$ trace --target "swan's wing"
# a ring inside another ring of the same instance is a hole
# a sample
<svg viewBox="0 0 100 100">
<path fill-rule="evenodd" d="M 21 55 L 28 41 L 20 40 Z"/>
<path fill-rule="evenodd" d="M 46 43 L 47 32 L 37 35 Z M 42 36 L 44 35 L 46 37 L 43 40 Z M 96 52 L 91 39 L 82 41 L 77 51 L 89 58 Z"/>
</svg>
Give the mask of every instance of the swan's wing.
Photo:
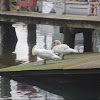
<svg viewBox="0 0 100 100">
<path fill-rule="evenodd" d="M 53 48 L 53 50 L 59 49 L 60 50 L 64 50 L 70 48 L 69 46 L 65 44 L 60 44 L 62 45 L 58 45 Z"/>
<path fill-rule="evenodd" d="M 45 59 L 50 58 L 52 55 L 53 54 L 49 51 L 44 49 L 40 49 L 40 51 L 39 49 L 37 55 L 42 58 Z"/>
<path fill-rule="evenodd" d="M 62 44 L 61 43 L 60 48 L 65 49 L 71 48 L 66 44 Z"/>
<path fill-rule="evenodd" d="M 49 50 L 41 49 L 40 49 L 38 53 L 38 56 L 43 59 L 54 59 L 58 57 L 59 60 L 59 57 L 50 51 Z"/>
<path fill-rule="evenodd" d="M 60 54 L 64 52 L 66 51 L 64 50 L 71 48 L 65 44 L 60 44 L 62 45 L 58 45 L 53 48 L 54 53 L 56 53 Z"/>
</svg>

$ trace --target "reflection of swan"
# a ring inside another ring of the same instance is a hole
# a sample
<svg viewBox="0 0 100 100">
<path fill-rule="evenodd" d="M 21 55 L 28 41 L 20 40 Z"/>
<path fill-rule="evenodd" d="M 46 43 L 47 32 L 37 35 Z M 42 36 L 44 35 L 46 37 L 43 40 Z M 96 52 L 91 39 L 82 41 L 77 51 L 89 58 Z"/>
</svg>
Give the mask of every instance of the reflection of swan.
<svg viewBox="0 0 100 100">
<path fill-rule="evenodd" d="M 78 51 L 71 48 L 67 45 L 65 44 L 60 44 L 62 43 L 58 40 L 55 40 L 54 42 L 54 46 L 56 42 L 57 46 L 53 47 L 53 49 L 52 49 L 54 53 L 56 53 L 60 55 L 62 55 L 62 59 L 64 59 L 64 55 L 66 54 L 73 53 L 78 53 Z"/>
<path fill-rule="evenodd" d="M 32 54 L 38 56 L 43 59 L 44 59 L 44 63 L 42 64 L 46 64 L 46 60 L 60 59 L 62 59 L 60 57 L 56 55 L 52 52 L 48 50 L 44 49 L 41 49 L 37 46 L 39 45 L 35 45 L 32 49 Z"/>
</svg>

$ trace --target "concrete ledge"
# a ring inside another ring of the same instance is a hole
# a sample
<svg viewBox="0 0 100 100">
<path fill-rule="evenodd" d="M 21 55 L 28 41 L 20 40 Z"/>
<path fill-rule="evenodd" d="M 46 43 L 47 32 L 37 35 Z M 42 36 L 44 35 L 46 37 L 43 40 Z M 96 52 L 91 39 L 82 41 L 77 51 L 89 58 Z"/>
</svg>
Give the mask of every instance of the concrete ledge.
<svg viewBox="0 0 100 100">
<path fill-rule="evenodd" d="M 31 76 L 43 76 L 50 75 L 48 76 L 52 75 L 50 76 L 55 75 L 53 76 L 57 75 L 55 76 L 59 75 L 57 76 L 62 75 L 66 75 L 64 76 L 69 75 L 73 75 L 78 74 L 76 75 L 80 74 L 78 75 L 84 75 L 89 74 L 87 75 L 92 74 L 100 74 L 100 68 L 95 68 L 91 69 L 59 69 L 45 70 L 32 70 L 20 71 L 16 71 L 12 72 L 14 71 L 8 72 L 0 72 L 0 75 L 3 76 L 9 76 L 20 77 L 24 77 L 28 76 L 26 77 Z"/>
<path fill-rule="evenodd" d="M 98 16 L 90 16 L 74 15 L 61 15 L 49 13 L 49 14 L 44 13 L 30 12 L 18 12 L 18 11 L 16 12 L 12 11 L 14 12 L 10 11 L 3 11 L 5 12 L 0 12 L 0 21 L 3 22 L 13 22 L 11 23 L 22 22 L 28 24 L 44 24 L 49 25 L 64 26 L 76 28 L 90 28 L 99 29 L 100 27 L 100 17 Z"/>
<path fill-rule="evenodd" d="M 34 76 L 49 75 L 68 75 L 75 74 L 73 75 L 78 74 L 100 74 L 100 60 L 99 62 L 100 57 L 100 53 L 83 53 L 81 54 L 70 54 L 65 56 L 65 60 L 59 60 L 55 61 L 53 60 L 49 61 L 48 60 L 46 65 L 42 65 L 42 62 L 44 61 L 41 61 L 29 63 L 19 65 L 6 68 L 0 69 L 0 74 L 4 75 L 19 76 Z"/>
</svg>

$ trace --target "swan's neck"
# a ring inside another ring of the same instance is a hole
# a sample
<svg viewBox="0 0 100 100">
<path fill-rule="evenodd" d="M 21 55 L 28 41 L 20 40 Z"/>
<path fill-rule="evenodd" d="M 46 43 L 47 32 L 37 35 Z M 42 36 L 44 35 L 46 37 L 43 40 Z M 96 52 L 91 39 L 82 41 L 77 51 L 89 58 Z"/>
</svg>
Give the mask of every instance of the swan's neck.
<svg viewBox="0 0 100 100">
<path fill-rule="evenodd" d="M 32 55 L 35 55 L 35 51 L 40 48 L 36 45 L 32 48 Z"/>
<path fill-rule="evenodd" d="M 34 50 L 36 46 L 36 44 L 32 49 L 32 55 L 36 55 L 34 54 Z"/>
</svg>

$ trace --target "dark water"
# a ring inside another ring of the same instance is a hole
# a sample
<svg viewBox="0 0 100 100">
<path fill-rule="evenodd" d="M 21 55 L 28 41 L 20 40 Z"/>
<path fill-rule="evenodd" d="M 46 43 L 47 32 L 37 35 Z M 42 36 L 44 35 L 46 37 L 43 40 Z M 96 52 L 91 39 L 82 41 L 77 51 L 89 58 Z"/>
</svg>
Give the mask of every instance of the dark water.
<svg viewBox="0 0 100 100">
<path fill-rule="evenodd" d="M 84 75 L 78 76 L 80 75 L 74 75 L 70 76 L 66 75 L 66 76 L 59 77 L 55 78 L 56 79 L 52 78 L 46 77 L 46 80 L 42 80 L 43 76 L 41 79 L 41 77 L 37 79 L 32 77 L 18 77 L 20 78 L 13 77 L 9 77 L 9 78 L 1 76 L 0 79 L 0 100 L 40 100 L 99 100 L 100 96 L 100 75 Z M 18 41 L 17 43 L 14 51 L 9 53 L 6 53 L 2 55 L 2 47 L 0 44 L 0 68 L 4 68 L 10 66 L 19 64 L 24 63 L 28 63 L 32 61 L 34 61 L 35 60 L 31 57 L 29 48 L 30 48 L 28 43 L 27 40 L 28 33 L 26 24 L 19 23 L 14 25 L 14 26 L 16 28 L 17 38 L 18 36 Z M 37 33 L 36 40 L 37 44 L 40 44 L 41 47 L 45 46 L 48 49 L 52 48 L 51 47 L 52 39 L 53 41 L 52 35 L 50 32 L 46 35 L 44 34 L 40 34 L 38 29 L 37 28 Z M 39 58 L 37 58 L 37 60 L 42 60 Z M 61 36 L 62 35 L 59 35 L 59 39 Z M 64 80 L 62 79 L 63 77 L 64 79 Z M 36 27 L 38 28 L 40 27 Z"/>
</svg>

